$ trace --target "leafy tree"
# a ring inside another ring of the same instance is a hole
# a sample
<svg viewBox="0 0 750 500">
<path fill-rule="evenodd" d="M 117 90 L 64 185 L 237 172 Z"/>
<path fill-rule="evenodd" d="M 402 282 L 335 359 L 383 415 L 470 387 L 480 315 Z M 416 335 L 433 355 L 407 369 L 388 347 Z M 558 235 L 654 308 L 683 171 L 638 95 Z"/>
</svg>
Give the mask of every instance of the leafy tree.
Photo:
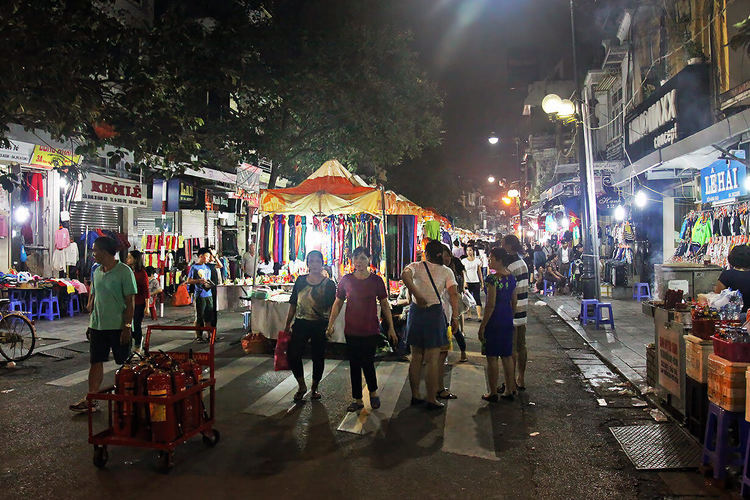
<svg viewBox="0 0 750 500">
<path fill-rule="evenodd" d="M 327 159 L 336 158 L 354 169 L 371 173 L 376 169 L 394 169 L 405 158 L 415 158 L 424 148 L 438 144 L 441 122 L 439 114 L 442 104 L 440 93 L 419 68 L 416 53 L 411 50 L 409 34 L 397 29 L 380 16 L 385 10 L 375 4 L 341 1 L 309 1 L 292 0 L 278 2 L 270 8 L 273 20 L 262 38 L 261 57 L 268 64 L 263 85 L 274 98 L 259 131 L 257 149 L 282 167 L 272 175 L 272 184 L 277 173 L 289 174 L 299 164 L 305 169 L 316 167 Z"/>
<path fill-rule="evenodd" d="M 267 10 L 253 0 L 224 0 L 217 2 L 163 0 L 151 22 L 116 11 L 114 0 L 9 0 L 0 14 L 0 40 L 4 48 L 6 75 L 0 82 L 4 98 L 0 104 L 0 124 L 15 123 L 49 132 L 55 139 L 71 138 L 80 143 L 78 152 L 92 154 L 104 144 L 132 152 L 139 166 L 166 168 L 168 173 L 180 172 L 190 162 L 230 168 L 254 154 L 272 159 L 280 168 L 272 176 L 310 169 L 327 159 L 337 158 L 355 169 L 391 168 L 439 139 L 441 96 L 420 71 L 406 35 L 377 17 L 378 3 L 362 8 L 340 0 L 331 2 L 291 0 L 266 1 Z"/>
</svg>

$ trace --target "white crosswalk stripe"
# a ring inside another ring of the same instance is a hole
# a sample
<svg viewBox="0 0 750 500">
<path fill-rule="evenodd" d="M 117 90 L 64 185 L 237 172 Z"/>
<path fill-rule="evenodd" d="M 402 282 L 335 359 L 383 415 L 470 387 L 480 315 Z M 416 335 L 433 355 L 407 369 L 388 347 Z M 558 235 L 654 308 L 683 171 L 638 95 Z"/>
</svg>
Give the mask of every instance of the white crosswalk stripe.
<svg viewBox="0 0 750 500">
<path fill-rule="evenodd" d="M 88 368 L 45 383 L 45 384 L 61 387 L 70 387 L 88 380 Z M 193 342 L 188 339 L 179 339 L 150 347 L 151 352 L 165 351 L 165 352 L 185 346 L 185 347 Z M 103 364 L 104 374 L 114 371 L 118 366 L 113 359 Z M 223 352 L 231 347 L 229 343 L 216 344 L 214 349 L 216 354 Z M 195 344 L 195 352 L 206 350 L 208 346 Z M 182 350 L 188 351 L 184 347 Z"/>
<path fill-rule="evenodd" d="M 447 406 L 444 428 L 444 435 L 442 451 L 467 456 L 493 460 L 500 460 L 495 453 L 491 416 L 489 411 L 479 411 L 488 404 L 481 399 L 486 386 L 485 377 L 485 367 L 467 364 L 457 364 L 452 368 L 451 383 L 451 391 L 458 395 L 459 399 L 450 401 Z M 474 429 L 466 428 L 473 422 Z"/>
<path fill-rule="evenodd" d="M 381 363 L 377 367 L 378 384 L 379 388 L 378 392 L 381 400 L 381 406 L 377 411 L 370 408 L 369 391 L 363 389 L 363 401 L 366 408 L 358 412 L 348 413 L 336 430 L 362 435 L 381 430 L 383 422 L 391 417 L 394 411 L 400 395 L 407 380 L 409 365 L 405 363 Z"/>
<path fill-rule="evenodd" d="M 285 412 L 293 405 L 292 398 L 298 387 L 297 381 L 293 375 L 289 375 L 273 389 L 243 411 L 243 413 L 255 414 L 268 417 L 275 415 L 281 412 Z M 323 375 L 321 380 L 323 380 L 337 367 L 341 364 L 341 360 L 326 360 Z M 307 360 L 303 366 L 305 379 L 309 379 L 312 372 L 312 361 Z"/>
<path fill-rule="evenodd" d="M 216 370 L 215 375 L 216 382 L 214 387 L 217 391 L 244 374 L 250 371 L 260 365 L 264 362 L 269 361 L 270 357 L 241 357 Z"/>
</svg>

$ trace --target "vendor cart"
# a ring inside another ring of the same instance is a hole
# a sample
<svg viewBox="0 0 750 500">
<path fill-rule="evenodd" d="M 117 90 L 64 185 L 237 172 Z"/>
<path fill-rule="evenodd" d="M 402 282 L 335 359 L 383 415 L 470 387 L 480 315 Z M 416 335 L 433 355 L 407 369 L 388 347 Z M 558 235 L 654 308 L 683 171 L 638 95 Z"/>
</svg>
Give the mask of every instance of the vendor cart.
<svg viewBox="0 0 750 500">
<path fill-rule="evenodd" d="M 214 446 L 220 439 L 220 433 L 213 428 L 215 421 L 215 373 L 214 346 L 216 334 L 216 327 L 202 327 L 201 329 L 209 334 L 209 352 L 170 352 L 164 353 L 177 363 L 191 359 L 199 364 L 202 371 L 207 366 L 209 370 L 209 378 L 202 378 L 194 385 L 186 389 L 170 391 L 162 395 L 135 395 L 118 393 L 117 388 L 113 386 L 96 393 L 89 393 L 86 398 L 89 403 L 88 419 L 89 441 L 94 447 L 93 464 L 100 468 L 104 467 L 108 459 L 107 446 L 128 446 L 153 449 L 158 450 L 158 468 L 163 472 L 167 472 L 173 467 L 173 456 L 175 448 L 197 434 L 202 434 L 204 443 L 209 446 Z M 122 408 L 128 408 L 133 415 L 139 406 L 143 412 L 149 411 L 149 422 L 156 421 L 154 417 L 157 411 L 163 418 L 159 423 L 179 430 L 175 432 L 174 438 L 160 440 L 151 429 L 124 433 L 116 428 L 115 423 L 121 417 Z M 108 427 L 104 430 L 94 434 L 92 417 L 93 413 L 93 401 L 107 401 L 108 409 Z M 148 327 L 144 342 L 144 352 L 148 355 L 152 331 L 186 331 L 194 335 L 197 327 L 189 326 L 170 326 L 154 325 Z M 184 416 L 184 404 L 195 404 L 194 415 L 199 415 L 188 425 L 177 425 L 180 415 Z M 203 399 L 204 389 L 209 389 L 209 406 L 207 411 Z"/>
</svg>

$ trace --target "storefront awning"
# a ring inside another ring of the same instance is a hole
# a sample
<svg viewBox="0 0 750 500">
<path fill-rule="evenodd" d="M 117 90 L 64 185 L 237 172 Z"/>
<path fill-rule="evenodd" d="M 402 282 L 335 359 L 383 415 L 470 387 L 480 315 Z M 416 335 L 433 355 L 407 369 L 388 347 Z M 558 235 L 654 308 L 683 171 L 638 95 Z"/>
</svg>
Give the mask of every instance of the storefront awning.
<svg viewBox="0 0 750 500">
<path fill-rule="evenodd" d="M 616 172 L 612 179 L 614 186 L 618 186 L 643 173 L 657 168 L 661 170 L 670 169 L 680 170 L 689 169 L 701 170 L 715 160 L 718 151 L 715 145 L 723 147 L 737 141 L 741 135 L 750 131 L 750 108 L 729 117 L 675 143 L 655 151 Z"/>
</svg>

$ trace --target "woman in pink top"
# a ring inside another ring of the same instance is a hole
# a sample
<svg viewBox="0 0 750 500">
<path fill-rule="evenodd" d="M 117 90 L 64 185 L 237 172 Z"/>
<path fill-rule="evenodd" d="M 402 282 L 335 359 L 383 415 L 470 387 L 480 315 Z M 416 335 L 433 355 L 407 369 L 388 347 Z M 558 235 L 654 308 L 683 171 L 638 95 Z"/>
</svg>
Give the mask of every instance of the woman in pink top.
<svg viewBox="0 0 750 500">
<path fill-rule="evenodd" d="M 379 300 L 383 316 L 387 323 L 389 339 L 395 344 L 398 340 L 395 333 L 385 285 L 380 277 L 370 272 L 370 253 L 365 247 L 357 247 L 352 254 L 355 271 L 342 277 L 337 290 L 337 296 L 332 308 L 327 329 L 328 338 L 333 335 L 335 322 L 346 299 L 347 306 L 345 313 L 345 334 L 350 367 L 353 401 L 346 410 L 353 413 L 364 408 L 362 397 L 362 373 L 364 373 L 370 395 L 370 401 L 372 409 L 378 409 L 380 405 L 374 359 L 378 338 L 380 334 L 377 306 Z"/>
</svg>

